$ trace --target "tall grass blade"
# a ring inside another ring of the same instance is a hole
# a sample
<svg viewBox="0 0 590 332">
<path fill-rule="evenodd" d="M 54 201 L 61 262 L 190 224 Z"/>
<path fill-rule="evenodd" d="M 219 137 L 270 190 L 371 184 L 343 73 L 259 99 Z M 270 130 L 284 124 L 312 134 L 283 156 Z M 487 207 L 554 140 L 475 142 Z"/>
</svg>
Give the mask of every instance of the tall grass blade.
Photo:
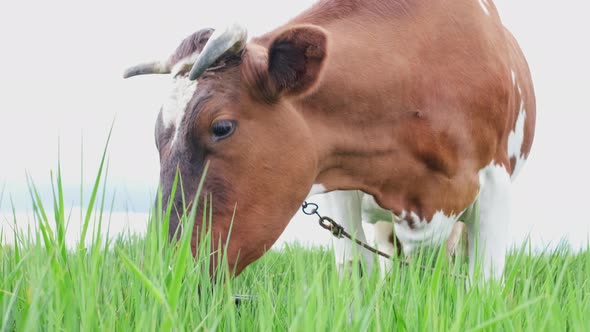
<svg viewBox="0 0 590 332">
<path fill-rule="evenodd" d="M 89 226 L 91 217 L 93 212 L 96 198 L 98 193 L 98 189 L 100 185 L 106 158 L 108 146 L 111 138 L 113 129 L 114 123 L 113 123 L 110 128 L 102 155 L 100 163 L 94 183 L 92 189 L 90 198 L 86 208 L 87 210 L 83 223 L 80 237 L 78 250 L 82 250 L 84 248 L 86 236 L 88 231 Z"/>
<path fill-rule="evenodd" d="M 158 304 L 164 306 L 168 318 L 173 319 L 174 315 L 166 300 L 164 293 L 141 271 L 137 265 L 133 263 L 133 261 L 124 254 L 121 249 L 117 248 L 116 251 L 126 267 L 135 275 L 153 296 L 157 300 Z"/>
</svg>

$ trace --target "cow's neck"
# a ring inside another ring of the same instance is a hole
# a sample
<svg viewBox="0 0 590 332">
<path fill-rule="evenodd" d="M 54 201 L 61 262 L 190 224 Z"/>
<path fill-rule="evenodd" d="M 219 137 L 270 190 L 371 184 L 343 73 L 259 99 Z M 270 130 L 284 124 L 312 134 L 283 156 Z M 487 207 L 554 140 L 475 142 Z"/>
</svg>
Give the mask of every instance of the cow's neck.
<svg viewBox="0 0 590 332">
<path fill-rule="evenodd" d="M 404 145 L 401 137 L 392 133 L 404 121 L 398 117 L 417 117 L 421 111 L 400 107 L 388 114 L 384 114 L 379 106 L 369 102 L 365 105 L 353 109 L 344 105 L 362 105 L 356 98 L 344 97 L 332 101 L 318 94 L 315 101 L 310 100 L 302 109 L 308 124 L 315 138 L 318 163 L 316 183 L 324 186 L 327 190 L 342 189 L 359 189 L 374 195 L 381 205 L 387 208 L 403 210 L 403 202 L 396 202 L 400 197 L 387 195 L 399 181 L 398 177 L 408 173 L 399 167 L 412 167 L 416 164 L 415 155 Z"/>
<path fill-rule="evenodd" d="M 389 46 L 395 37 L 390 34 L 385 38 L 370 32 L 370 23 L 365 23 L 367 30 L 359 31 L 356 24 L 350 22 L 350 17 L 345 25 L 334 22 L 326 27 L 331 33 L 330 57 L 321 83 L 317 91 L 299 102 L 298 108 L 302 111 L 312 132 L 315 136 L 319 158 L 319 165 L 316 183 L 321 184 L 329 190 L 336 189 L 360 189 L 375 196 L 379 203 L 386 208 L 403 210 L 403 198 L 399 195 L 389 195 L 386 191 L 390 192 L 399 183 L 396 172 L 401 165 L 408 167 L 415 164 L 414 158 L 402 142 L 397 129 L 408 120 L 421 116 L 420 96 L 410 97 L 406 91 L 411 90 L 408 84 L 412 77 L 411 70 L 405 62 L 405 54 L 394 51 L 395 47 Z M 351 44 L 347 38 L 353 38 L 358 41 L 354 51 L 347 49 Z M 371 65 L 362 64 L 368 59 L 373 59 Z M 364 72 L 359 72 L 358 68 L 363 68 Z"/>
</svg>

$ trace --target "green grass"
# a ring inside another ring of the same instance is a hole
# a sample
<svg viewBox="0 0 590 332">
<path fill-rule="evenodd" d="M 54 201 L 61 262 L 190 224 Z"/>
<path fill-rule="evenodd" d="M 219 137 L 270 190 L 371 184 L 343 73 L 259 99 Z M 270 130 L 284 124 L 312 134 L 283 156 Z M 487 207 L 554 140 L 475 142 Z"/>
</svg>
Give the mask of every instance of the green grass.
<svg viewBox="0 0 590 332">
<path fill-rule="evenodd" d="M 206 235 L 196 259 L 192 258 L 188 237 L 184 235 L 176 247 L 167 242 L 166 221 L 170 211 L 153 213 L 146 238 L 132 236 L 111 241 L 101 237 L 91 221 L 109 218 L 105 206 L 106 169 L 104 155 L 85 212 L 80 218 L 83 225 L 80 243 L 91 236 L 93 247 L 77 246 L 73 251 L 65 248 L 65 232 L 68 222 L 74 222 L 64 204 L 60 166 L 53 177 L 54 197 L 53 202 L 42 202 L 32 181 L 29 185 L 38 227 L 29 234 L 13 233 L 17 245 L 0 249 L 0 331 L 194 331 L 339 331 L 590 331 L 590 249 L 574 254 L 566 248 L 533 256 L 526 248 L 509 254 L 504 285 L 489 283 L 466 290 L 464 279 L 452 275 L 467 273 L 467 267 L 462 260 L 452 263 L 436 251 L 424 251 L 406 266 L 395 266 L 389 277 L 382 281 L 377 273 L 363 277 L 356 271 L 340 280 L 335 269 L 333 253 L 327 249 L 307 249 L 294 245 L 281 252 L 271 251 L 232 281 L 222 272 L 213 283 L 209 278 L 208 241 Z M 235 293 L 252 296 L 237 306 L 234 300 Z M 187 228 L 183 234 L 190 234 L 191 223 L 183 223 Z M 189 221 L 194 216 L 195 210 L 187 212 Z M 45 205 L 51 205 L 52 215 Z"/>
<path fill-rule="evenodd" d="M 296 246 L 288 248 L 283 252 L 271 252 L 250 267 L 237 279 L 212 285 L 208 278 L 208 260 L 200 259 L 193 260 L 183 241 L 175 252 L 154 229 L 145 239 L 137 238 L 115 241 L 111 250 L 95 247 L 64 252 L 56 242 L 48 246 L 37 232 L 33 241 L 0 250 L 0 326 L 2 331 L 57 330 L 153 330 L 249 330 L 274 331 L 278 330 L 317 331 L 342 329 L 363 330 L 459 331 L 472 330 L 585 331 L 590 327 L 590 251 L 574 255 L 565 250 L 534 256 L 515 254 L 510 256 L 505 287 L 492 284 L 466 291 L 464 281 L 448 274 L 466 271 L 463 265 L 450 265 L 443 256 L 433 253 L 412 261 L 409 266 L 395 268 L 388 279 L 381 281 L 376 275 L 364 278 L 353 276 L 340 281 L 335 271 L 333 253 L 320 249 L 309 250 Z M 248 294 L 254 297 L 238 306 L 234 305 L 232 294 Z M 419 264 L 434 266 L 434 271 L 421 271 Z"/>
<path fill-rule="evenodd" d="M 411 262 L 409 266 L 394 268 L 390 277 L 382 282 L 376 275 L 364 278 L 353 276 L 340 281 L 335 271 L 333 254 L 328 250 L 291 247 L 282 252 L 270 252 L 234 280 L 212 285 L 208 278 L 208 260 L 193 259 L 180 247 L 175 253 L 157 236 L 149 235 L 147 239 L 133 238 L 113 243 L 112 250 L 96 248 L 63 253 L 58 246 L 44 247 L 42 241 L 1 249 L 0 254 L 0 327 L 1 331 L 60 330 L 151 331 L 174 330 L 213 330 L 266 331 L 289 330 L 297 331 L 356 330 L 384 331 L 399 330 L 422 331 L 522 331 L 587 331 L 590 326 L 590 255 L 588 251 L 574 255 L 564 250 L 532 257 L 524 254 L 510 255 L 507 271 L 508 278 L 504 287 L 492 284 L 466 291 L 464 280 L 447 275 L 452 271 L 465 270 L 464 266 L 454 267 L 441 256 L 433 254 Z M 247 294 L 253 297 L 236 307 L 234 302 L 233 294 Z M 423 271 L 419 267 L 418 261 L 434 266 L 434 271 Z"/>
</svg>

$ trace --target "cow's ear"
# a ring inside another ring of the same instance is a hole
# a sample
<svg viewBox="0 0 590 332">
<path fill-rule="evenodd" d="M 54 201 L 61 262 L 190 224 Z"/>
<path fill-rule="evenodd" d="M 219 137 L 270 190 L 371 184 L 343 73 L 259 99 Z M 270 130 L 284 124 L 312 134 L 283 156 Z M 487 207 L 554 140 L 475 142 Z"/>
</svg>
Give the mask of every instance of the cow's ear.
<svg viewBox="0 0 590 332">
<path fill-rule="evenodd" d="M 326 61 L 327 53 L 328 39 L 326 31 L 317 26 L 311 25 L 301 25 L 289 28 L 278 35 L 272 42 L 268 52 L 268 69 L 269 77 L 277 93 L 288 95 L 299 95 L 309 93 L 317 84 L 321 78 L 322 70 Z"/>
<path fill-rule="evenodd" d="M 300 96 L 312 91 L 321 78 L 322 70 L 326 61 L 327 51 L 327 34 L 322 28 L 311 25 L 300 25 L 284 30 L 271 40 L 269 49 L 256 43 L 248 43 L 242 57 L 243 63 L 241 71 L 243 81 L 250 92 L 254 97 L 268 103 L 274 103 L 282 96 Z"/>
</svg>

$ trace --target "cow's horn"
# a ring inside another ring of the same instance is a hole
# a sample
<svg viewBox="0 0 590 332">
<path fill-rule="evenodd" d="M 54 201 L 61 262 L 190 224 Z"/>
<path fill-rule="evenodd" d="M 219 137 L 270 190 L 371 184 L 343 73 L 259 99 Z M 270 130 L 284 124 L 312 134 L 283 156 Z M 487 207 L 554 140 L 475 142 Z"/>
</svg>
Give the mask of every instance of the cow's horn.
<svg viewBox="0 0 590 332">
<path fill-rule="evenodd" d="M 123 77 L 126 79 L 134 76 L 152 74 L 171 74 L 171 67 L 168 62 L 160 61 L 159 62 L 155 62 L 140 64 L 129 68 L 124 72 Z"/>
<path fill-rule="evenodd" d="M 234 24 L 223 32 L 217 32 L 222 30 L 216 30 L 210 38 L 194 64 L 190 72 L 189 77 L 190 80 L 196 80 L 220 57 L 225 53 L 229 51 L 233 53 L 237 53 L 243 50 L 247 41 L 247 30 L 240 25 Z"/>
</svg>

